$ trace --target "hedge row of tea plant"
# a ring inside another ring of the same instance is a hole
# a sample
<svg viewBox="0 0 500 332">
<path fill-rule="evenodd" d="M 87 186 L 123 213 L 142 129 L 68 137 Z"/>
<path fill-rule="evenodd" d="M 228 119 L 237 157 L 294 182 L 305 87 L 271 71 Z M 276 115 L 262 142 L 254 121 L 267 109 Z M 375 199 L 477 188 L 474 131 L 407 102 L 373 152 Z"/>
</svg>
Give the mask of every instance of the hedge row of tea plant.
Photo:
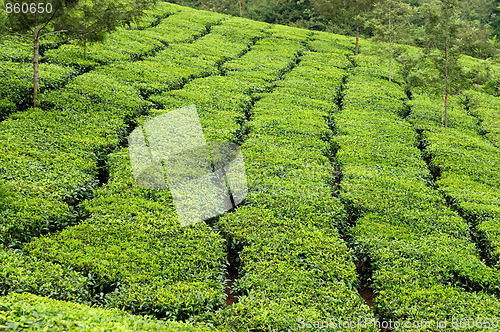
<svg viewBox="0 0 500 332">
<path fill-rule="evenodd" d="M 173 14 L 162 20 L 158 25 L 141 30 L 133 30 L 125 28 L 120 28 L 101 43 L 94 43 L 87 46 L 87 58 L 84 57 L 83 46 L 76 41 L 62 46 L 56 49 L 45 52 L 44 59 L 50 62 L 81 67 L 93 68 L 101 64 L 106 64 L 114 62 L 134 61 L 150 55 L 163 48 L 167 44 L 179 42 L 191 42 L 199 36 L 205 35 L 210 26 L 219 23 L 224 16 L 216 13 L 207 13 L 201 16 L 197 11 L 166 3 L 160 3 L 156 6 L 162 7 L 163 12 Z"/>
<path fill-rule="evenodd" d="M 3 118 L 19 108 L 25 109 L 31 106 L 32 101 L 33 81 L 33 73 L 32 64 L 26 63 L 18 63 L 7 61 L 0 61 L 0 118 Z M 68 82 L 75 74 L 74 70 L 68 67 L 50 64 L 40 64 L 40 92 L 52 89 L 58 89 Z"/>
<path fill-rule="evenodd" d="M 224 277 L 226 261 L 224 240 L 204 223 L 192 227 L 182 228 L 179 224 L 169 191 L 154 192 L 135 187 L 126 149 L 109 156 L 110 172 L 109 182 L 102 188 L 96 191 L 95 198 L 81 204 L 91 217 L 76 226 L 66 228 L 62 232 L 35 240 L 24 248 L 37 258 L 60 263 L 86 275 L 91 275 L 94 283 L 93 301 L 112 307 L 124 308 L 131 312 L 170 318 L 207 320 L 212 312 L 224 305 Z M 181 89 L 173 91 L 168 95 L 177 102 L 164 105 L 167 110 L 193 103 L 198 106 L 201 121 L 209 140 L 233 138 L 241 119 L 251 100 L 244 82 L 228 77 L 212 76 L 193 80 Z M 142 121 L 166 112 L 157 109 Z M 297 49 L 290 53 L 291 62 L 296 55 Z M 273 76 L 277 77 L 282 68 L 276 68 Z"/>
<path fill-rule="evenodd" d="M 0 176 L 9 186 L 12 198 L 7 209 L 3 211 L 0 223 L 0 243 L 7 246 L 17 245 L 43 233 L 62 228 L 79 219 L 79 215 L 71 207 L 88 195 L 97 184 L 98 168 L 104 153 L 119 144 L 127 130 L 129 120 L 143 112 L 149 105 L 140 98 L 136 90 L 105 76 L 93 73 L 88 73 L 78 77 L 63 89 L 48 92 L 41 97 L 42 109 L 30 109 L 21 113 L 17 113 L 0 123 L 0 147 L 3 152 L 0 158 Z"/>
<path fill-rule="evenodd" d="M 121 72 L 115 67 L 112 75 L 102 74 L 107 72 L 105 65 L 99 73 L 93 72 L 82 75 L 62 90 L 44 94 L 41 100 L 42 107 L 50 111 L 32 110 L 0 125 L 15 125 L 17 130 L 8 132 L 12 144 L 19 146 L 4 158 L 12 160 L 2 171 L 11 187 L 21 189 L 18 193 L 11 193 L 13 204 L 3 211 L 3 240 L 6 245 L 16 245 L 42 233 L 65 228 L 94 212 L 92 220 L 67 229 L 61 233 L 60 247 L 50 237 L 39 239 L 27 247 L 33 255 L 77 270 L 90 279 L 85 293 L 90 301 L 114 307 L 126 308 L 134 312 L 181 319 L 221 307 L 224 295 L 222 281 L 225 258 L 222 254 L 222 239 L 205 229 L 184 233 L 176 228 L 178 242 L 164 242 L 172 237 L 172 219 L 178 222 L 172 209 L 171 199 L 166 211 L 159 211 L 160 215 L 152 215 L 146 211 L 140 216 L 134 214 L 148 204 L 152 192 L 142 193 L 132 201 L 123 202 L 121 194 L 108 190 L 98 194 L 101 199 L 107 195 L 116 199 L 115 205 L 95 199 L 95 206 L 76 210 L 70 207 L 88 197 L 93 197 L 99 165 L 107 159 L 106 154 L 122 143 L 133 119 L 151 105 L 139 98 L 138 91 L 119 82 L 120 77 L 128 77 L 126 67 Z M 11 157 L 23 154 L 23 148 L 38 152 L 33 157 L 41 171 L 33 174 L 29 166 L 15 170 L 13 165 L 25 165 Z M 57 292 L 46 294 L 43 287 L 24 288 L 4 285 L 3 292 L 27 291 L 58 298 Z M 229 122 L 235 129 L 237 116 L 241 116 L 250 99 L 244 94 L 240 110 L 231 118 L 221 122 L 220 128 L 226 130 Z M 47 271 L 39 264 L 39 271 L 34 274 L 32 285 L 45 285 Z M 14 270 L 18 276 L 29 270 L 29 261 L 23 261 Z M 38 129 L 41 135 L 19 135 L 33 118 L 29 128 L 32 134 Z M 123 218 L 119 210 L 125 206 L 134 215 L 131 219 Z M 228 100 L 221 100 L 221 105 L 231 106 L 235 96 L 227 91 Z M 98 211 L 105 211 L 108 206 L 113 207 L 115 214 L 101 215 Z M 90 236 L 99 239 L 100 246 L 85 241 Z M 122 151 L 120 165 L 128 165 L 129 161 Z M 150 225 L 152 220 L 168 220 L 167 224 Z M 127 248 L 122 250 L 123 236 L 130 238 Z M 55 289 L 64 289 L 64 282 L 61 286 L 52 280 Z M 75 248 L 89 250 L 87 255 L 77 252 Z M 143 225 L 136 225 L 136 217 L 143 221 Z M 194 255 L 192 249 L 200 249 L 200 255 Z M 120 181 L 128 186 L 130 179 Z M 193 262 L 188 267 L 187 260 L 192 258 Z M 45 214 L 32 209 L 43 209 Z M 185 266 L 185 270 L 180 271 L 178 266 Z M 22 178 L 26 172 L 33 175 Z M 181 79 L 188 80 L 190 73 Z M 36 196 L 28 200 L 20 198 Z M 218 86 L 225 92 L 227 87 Z M 75 301 L 81 299 L 64 297 Z M 171 268 L 163 270 L 169 263 Z M 30 187 L 39 189 L 33 192 Z M 9 275 L 2 280 L 13 277 Z"/>
<path fill-rule="evenodd" d="M 328 140 L 331 133 L 326 120 L 336 108 L 335 104 L 345 72 L 339 68 L 325 66 L 337 53 L 316 53 L 305 51 L 296 67 L 290 72 L 284 74 L 283 79 L 274 83 L 275 88 L 272 92 L 262 93 L 252 109 L 252 117 L 249 123 L 249 133 L 241 148 L 244 156 L 249 188 L 247 203 L 221 218 L 220 224 L 237 245 L 242 245 L 240 276 L 236 283 L 236 288 L 240 295 L 238 303 L 218 314 L 217 323 L 234 330 L 299 330 L 301 321 L 323 321 L 330 318 L 363 320 L 370 317 L 370 311 L 356 292 L 357 280 L 354 266 L 349 251 L 337 232 L 336 226 L 345 222 L 345 212 L 340 202 L 334 198 L 329 182 L 334 174 L 328 158 L 330 147 Z M 241 61 L 227 68 L 248 68 Z"/>
<path fill-rule="evenodd" d="M 186 8 L 174 5 L 169 3 L 161 2 L 157 2 L 153 7 L 144 11 L 144 15 L 138 18 L 137 22 L 130 22 L 129 29 L 134 30 L 143 30 L 152 27 L 156 26 L 161 23 L 161 20 Z"/>
<path fill-rule="evenodd" d="M 263 37 L 264 33 L 263 30 L 267 29 L 271 27 L 271 25 L 265 23 L 242 18 L 229 17 L 225 20 L 223 24 L 217 25 L 210 28 L 211 32 L 219 34 L 229 38 L 231 41 L 239 43 L 241 42 L 248 43 L 248 40 L 256 41 L 258 38 Z"/>
<path fill-rule="evenodd" d="M 500 92 L 500 65 L 490 60 L 485 60 L 469 57 L 471 56 L 462 55 L 459 59 L 460 64 L 463 68 L 465 76 L 468 79 L 475 85 L 475 88 L 483 92 L 494 95 L 498 97 Z"/>
<path fill-rule="evenodd" d="M 219 74 L 218 64 L 236 57 L 247 49 L 250 39 L 245 42 L 234 43 L 229 38 L 217 33 L 210 33 L 207 35 L 198 39 L 192 43 L 181 43 L 173 44 L 157 54 L 153 57 L 149 57 L 144 61 L 117 63 L 100 68 L 99 72 L 105 73 L 114 77 L 119 78 L 137 88 L 146 95 L 157 94 L 182 86 L 189 78 Z"/>
<path fill-rule="evenodd" d="M 289 70 L 295 63 L 298 55 L 303 49 L 302 44 L 270 37 L 257 41 L 244 56 L 225 62 L 221 67 L 228 68 L 239 68 L 229 72 L 227 76 L 213 76 L 194 80 L 186 85 L 180 90 L 175 90 L 159 95 L 151 97 L 150 99 L 168 108 L 193 104 L 197 106 L 201 121 L 208 140 L 234 140 L 238 141 L 242 139 L 247 129 L 244 124 L 245 120 L 249 115 L 252 101 L 257 97 L 253 94 L 272 89 L 272 82 L 277 80 L 281 74 Z M 258 37 L 261 31 L 256 29 L 254 37 Z M 280 61 L 272 61 L 279 57 Z M 258 69 L 252 65 L 257 63 Z"/>
<path fill-rule="evenodd" d="M 291 40 L 303 41 L 308 40 L 312 36 L 313 32 L 307 29 L 295 28 L 287 26 L 281 25 L 273 25 L 269 27 L 268 32 L 271 37 L 284 39 Z"/>
<path fill-rule="evenodd" d="M 3 41 L 0 45 L 1 45 L 0 50 L 0 61 L 24 62 L 31 62 L 33 58 L 33 52 L 32 48 L 23 46 L 17 43 L 13 42 Z M 17 39 L 16 42 L 21 42 L 21 40 Z"/>
<path fill-rule="evenodd" d="M 343 110 L 334 116 L 338 135 L 334 138 L 339 147 L 337 158 L 342 167 L 341 198 L 347 207 L 352 228 L 348 229 L 359 258 L 365 261 L 366 267 L 371 270 L 372 285 L 378 295 L 374 300 L 376 313 L 379 318 L 417 321 L 472 317 L 494 317 L 500 306 L 500 302 L 496 297 L 500 283 L 498 271 L 485 265 L 470 237 L 468 224 L 448 207 L 442 194 L 432 188 L 432 177 L 419 148 L 418 136 L 412 125 L 400 118 L 406 113 L 405 93 L 399 85 L 380 78 L 378 74 L 359 67 L 352 71 L 343 95 Z"/>
<path fill-rule="evenodd" d="M 47 91 L 40 96 L 41 109 L 17 114 L 0 124 L 0 133 L 2 150 L 8 151 L 1 156 L 0 176 L 9 183 L 14 197 L 11 206 L 1 213 L 6 216 L 1 221 L 0 243 L 9 246 L 24 242 L 35 236 L 65 227 L 78 221 L 82 216 L 80 212 L 72 208 L 78 202 L 90 195 L 97 184 L 97 176 L 106 154 L 124 140 L 131 122 L 136 116 L 145 112 L 152 105 L 141 98 L 138 91 L 125 82 L 121 83 L 121 76 L 126 77 L 127 68 L 123 68 L 122 75 L 115 67 L 113 73 L 116 79 L 104 74 L 92 72 L 79 76 L 62 90 Z M 204 16 L 184 14 L 180 19 L 196 26 L 194 20 L 198 17 L 200 27 L 219 18 L 218 14 Z M 186 73 L 184 79 L 191 77 L 191 73 Z M 175 19 L 175 15 L 168 17 Z"/>
<path fill-rule="evenodd" d="M 229 141 L 234 139 L 235 133 L 241 130 L 242 124 L 245 120 L 245 110 L 251 107 L 252 97 L 248 94 L 252 91 L 247 87 L 247 81 L 234 79 L 229 77 L 215 75 L 209 77 L 196 79 L 188 83 L 180 90 L 174 90 L 164 94 L 151 97 L 155 102 L 170 110 L 175 108 L 193 104 L 196 106 L 198 113 L 207 141 Z"/>
<path fill-rule="evenodd" d="M 226 261 L 224 239 L 203 223 L 181 228 L 169 191 L 148 190 L 137 187 L 133 178 L 127 148 L 109 155 L 110 178 L 107 184 L 96 191 L 94 199 L 83 202 L 83 207 L 90 213 L 90 218 L 75 226 L 66 228 L 61 232 L 34 240 L 25 248 L 29 254 L 45 261 L 57 262 L 80 272 L 84 275 L 91 275 L 94 283 L 93 301 L 108 307 L 121 308 L 137 314 L 149 314 L 164 318 L 182 320 L 221 307 L 224 303 L 223 281 Z"/>
<path fill-rule="evenodd" d="M 155 6 L 154 11 L 147 11 L 140 21 L 129 28 L 120 28 L 116 31 L 108 36 L 103 42 L 91 43 L 87 44 L 87 56 L 84 58 L 84 47 L 81 41 L 74 41 L 61 45 L 57 48 L 49 50 L 43 53 L 42 61 L 47 62 L 65 65 L 71 65 L 77 68 L 87 70 L 95 68 L 96 66 L 114 61 L 125 61 L 134 60 L 144 56 L 164 47 L 164 42 L 157 38 L 156 34 L 147 33 L 148 30 L 161 23 L 163 19 L 171 15 L 180 11 L 181 7 L 171 5 L 166 3 L 160 2 Z"/>
<path fill-rule="evenodd" d="M 78 273 L 65 266 L 48 262 L 31 257 L 27 257 L 18 252 L 11 250 L 4 250 L 0 249 L 0 259 L 2 266 L 0 273 L 0 297 L 13 292 L 19 293 L 24 292 L 28 292 L 61 300 L 71 301 L 83 303 L 88 303 L 91 298 L 91 283 L 87 276 Z"/>
<path fill-rule="evenodd" d="M 21 294 L 11 294 L 5 297 L 0 297 L 0 329 L 7 331 L 66 331 L 73 330 L 96 331 L 190 331 L 211 331 L 212 329 L 201 327 L 196 327 L 190 324 L 170 321 L 158 321 L 147 317 L 135 316 L 116 309 L 110 310 L 89 307 L 84 305 L 71 303 L 40 297 L 26 293 Z"/>
<path fill-rule="evenodd" d="M 87 45 L 87 56 L 84 58 L 84 47 L 77 42 L 74 42 L 63 45 L 56 49 L 50 50 L 44 53 L 43 61 L 64 65 L 71 65 L 77 68 L 92 69 L 99 65 L 117 61 L 126 61 L 135 60 L 142 56 L 149 54 L 158 49 L 162 48 L 164 44 L 146 32 L 146 30 L 128 30 L 123 28 L 112 34 L 104 41 Z"/>
<path fill-rule="evenodd" d="M 466 100 L 468 110 L 473 116 L 477 118 L 478 124 L 480 128 L 480 132 L 479 133 L 487 137 L 495 146 L 500 148 L 500 115 L 498 110 L 500 109 L 500 99 L 482 92 L 479 92 L 470 90 L 465 92 Z"/>
<path fill-rule="evenodd" d="M 222 67 L 223 71 L 230 77 L 236 77 L 253 78 L 268 81 L 273 81 L 280 77 L 280 75 L 290 70 L 294 64 L 290 60 L 300 54 L 304 48 L 301 42 L 271 37 L 262 39 L 256 42 L 255 46 L 252 47 L 252 52 L 248 52 L 238 59 L 225 63 Z M 277 68 L 281 71 L 276 73 Z"/>
<path fill-rule="evenodd" d="M 337 53 L 339 51 L 344 51 L 346 55 L 352 55 L 354 52 L 355 38 L 341 35 L 337 35 L 325 32 L 315 32 L 314 39 L 309 42 L 310 46 L 315 49 L 318 48 L 322 48 L 316 50 L 319 52 Z"/>
<path fill-rule="evenodd" d="M 172 6 L 173 9 L 178 8 L 182 8 L 182 10 L 175 14 L 170 16 L 166 19 L 162 20 L 160 24 L 154 27 L 143 30 L 145 34 L 161 41 L 164 43 L 185 42 L 191 42 L 197 38 L 204 35 L 210 31 L 211 26 L 220 24 L 226 17 L 220 14 L 211 12 L 201 12 L 184 7 L 168 4 L 168 6 Z"/>
<path fill-rule="evenodd" d="M 447 206 L 442 194 L 432 188 L 432 177 L 417 147 L 419 143 L 415 129 L 399 116 L 407 114 L 403 89 L 382 79 L 384 72 L 371 54 L 360 56 L 343 93 L 341 87 L 351 62 L 345 54 L 352 52 L 352 39 L 325 33 L 315 33 L 188 9 L 163 3 L 158 16 L 114 33 L 105 43 L 90 45 L 88 59 L 83 59 L 82 47 L 72 43 L 46 53 L 46 61 L 98 70 L 79 76 L 63 89 L 42 93 L 42 109 L 16 114 L 0 124 L 0 174 L 0 182 L 7 193 L 0 209 L 0 258 L 7 268 L 0 272 L 0 294 L 29 292 L 48 297 L 129 310 L 134 313 L 194 322 L 198 324 L 160 323 L 126 314 L 18 294 L 0 298 L 0 329 L 80 328 L 99 330 L 198 330 L 208 323 L 225 330 L 300 330 L 300 321 L 363 320 L 374 317 L 356 291 L 359 285 L 352 254 L 340 236 L 350 241 L 367 267 L 372 267 L 377 317 L 410 320 L 496 316 L 500 309 L 498 271 L 483 264 L 469 234 L 469 225 Z M 175 108 L 195 103 L 208 140 L 233 140 L 242 144 L 250 191 L 246 203 L 218 220 L 213 230 L 204 223 L 181 229 L 169 192 L 140 189 L 133 182 L 127 150 L 119 148 L 138 121 L 145 121 Z M 240 247 L 240 279 L 235 283 L 240 302 L 224 309 L 225 246 Z M 460 115 L 460 133 L 475 133 L 477 125 L 471 118 L 452 111 L 452 125 Z M 341 200 L 334 198 L 338 177 L 331 163 L 341 163 L 343 172 Z M 18 247 L 27 241 L 23 254 L 5 247 Z M 100 187 L 97 180 L 108 172 L 109 180 Z M 0 106 L 13 107 L 10 101 L 0 96 Z M 151 104 L 143 96 L 164 109 L 151 111 Z M 340 114 L 336 105 L 340 95 L 343 100 Z M 426 122 L 430 132 L 434 115 Z M 137 119 L 148 110 L 150 116 Z"/>
<path fill-rule="evenodd" d="M 434 98 L 417 95 L 411 103 L 412 111 L 408 119 L 417 129 L 421 130 L 426 144 L 426 153 L 430 160 L 430 167 L 439 171 L 436 183 L 441 191 L 449 198 L 451 204 L 463 214 L 478 234 L 477 245 L 493 257 L 493 263 L 497 264 L 500 253 L 500 177 L 498 173 L 500 166 L 500 150 L 486 138 L 477 132 L 477 119 L 467 113 L 460 101 L 456 98 L 451 98 L 449 115 L 450 121 L 448 128 L 443 128 L 439 118 L 442 111 L 441 103 Z M 489 111 L 484 107 L 477 107 L 486 118 L 490 115 L 493 119 L 489 118 L 492 124 L 498 118 L 497 109 Z M 483 96 L 479 93 L 470 93 L 471 96 Z M 493 96 L 492 108 L 496 99 Z"/>
</svg>

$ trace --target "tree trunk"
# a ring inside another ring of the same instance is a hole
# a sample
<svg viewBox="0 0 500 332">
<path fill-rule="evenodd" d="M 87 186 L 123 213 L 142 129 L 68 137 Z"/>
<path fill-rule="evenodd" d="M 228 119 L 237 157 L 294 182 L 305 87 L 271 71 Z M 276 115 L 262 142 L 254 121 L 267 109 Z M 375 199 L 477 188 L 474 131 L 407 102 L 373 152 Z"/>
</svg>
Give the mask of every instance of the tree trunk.
<svg viewBox="0 0 500 332">
<path fill-rule="evenodd" d="M 355 55 L 358 55 L 359 51 L 359 23 L 357 19 L 356 20 L 356 40 L 355 51 Z"/>
<path fill-rule="evenodd" d="M 39 45 L 40 47 L 39 38 L 39 24 L 38 20 L 39 16 L 38 11 L 36 11 L 35 16 L 34 42 L 33 66 L 33 82 L 34 86 L 33 91 L 33 102 L 34 108 L 37 108 L 37 98 L 39 87 Z"/>
<path fill-rule="evenodd" d="M 392 59 L 393 55 L 392 48 L 392 40 L 391 38 L 389 43 L 390 45 L 390 49 L 389 66 L 389 80 L 391 83 L 392 79 Z"/>
<path fill-rule="evenodd" d="M 87 55 L 87 38 L 84 38 L 84 59 L 86 59 Z"/>
<path fill-rule="evenodd" d="M 391 83 L 392 79 L 392 58 L 393 54 L 392 49 L 392 23 L 391 16 L 392 8 L 389 8 L 389 45 L 390 49 L 389 60 L 389 80 Z"/>
<path fill-rule="evenodd" d="M 448 122 L 447 109 L 448 109 L 447 100 L 449 92 L 449 84 L 448 63 L 448 37 L 446 38 L 445 47 L 445 91 L 444 112 L 444 119 L 443 123 L 446 128 L 448 126 Z"/>
</svg>

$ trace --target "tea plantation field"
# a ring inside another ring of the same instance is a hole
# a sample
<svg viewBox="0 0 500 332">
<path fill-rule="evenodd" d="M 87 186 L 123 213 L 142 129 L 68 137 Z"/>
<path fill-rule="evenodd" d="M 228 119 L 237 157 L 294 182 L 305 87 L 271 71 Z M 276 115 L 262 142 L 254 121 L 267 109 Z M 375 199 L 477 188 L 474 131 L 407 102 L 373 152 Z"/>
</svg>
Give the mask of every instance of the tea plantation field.
<svg viewBox="0 0 500 332">
<path fill-rule="evenodd" d="M 462 331 L 485 330 L 476 323 L 500 325 L 500 100 L 480 84 L 450 98 L 449 127 L 441 126 L 442 100 L 421 90 L 408 89 L 401 74 L 388 81 L 387 58 L 379 52 L 384 45 L 361 40 L 361 54 L 354 56 L 354 41 L 349 37 L 263 23 L 159 2 L 139 23 L 112 33 L 103 43 L 90 44 L 85 59 L 81 45 L 69 43 L 42 51 L 40 108 L 31 108 L 30 50 L 10 43 L 0 48 L 0 331 L 42 330 L 51 331 L 299 331 L 317 328 L 354 331 L 406 331 L 405 322 L 413 324 L 411 330 L 439 331 L 459 326 Z M 249 194 L 239 207 L 208 221 L 181 228 L 170 191 L 143 189 L 134 184 L 126 138 L 138 125 L 174 109 L 195 104 L 207 141 L 237 142 L 244 156 Z M 485 65 L 479 60 L 463 58 L 471 77 Z"/>
</svg>

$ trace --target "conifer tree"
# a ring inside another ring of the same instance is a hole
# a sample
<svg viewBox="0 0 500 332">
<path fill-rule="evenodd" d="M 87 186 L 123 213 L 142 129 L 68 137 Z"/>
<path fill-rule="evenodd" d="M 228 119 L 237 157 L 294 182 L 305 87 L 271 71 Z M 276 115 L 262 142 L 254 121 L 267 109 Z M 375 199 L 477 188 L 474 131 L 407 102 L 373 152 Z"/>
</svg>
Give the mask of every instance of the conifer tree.
<svg viewBox="0 0 500 332">
<path fill-rule="evenodd" d="M 369 14 L 365 25 L 373 29 L 376 39 L 388 42 L 389 46 L 388 54 L 389 56 L 389 81 L 392 81 L 393 44 L 402 38 L 407 33 L 408 29 L 402 29 L 410 24 L 410 20 L 415 12 L 414 8 L 409 5 L 405 2 L 398 0 L 381 0 L 375 3 L 373 11 Z"/>
<path fill-rule="evenodd" d="M 459 86 L 458 77 L 460 77 L 461 68 L 458 62 L 460 54 L 460 46 L 459 29 L 461 23 L 459 17 L 459 4 L 458 0 L 431 0 L 424 4 L 423 9 L 425 20 L 426 41 L 425 54 L 432 60 L 439 72 L 443 82 L 442 86 L 442 90 L 444 94 L 444 109 L 442 123 L 446 128 L 448 125 L 448 97 L 451 91 L 453 91 Z"/>
<path fill-rule="evenodd" d="M 355 55 L 359 54 L 359 40 L 360 28 L 365 19 L 365 15 L 372 7 L 376 0 L 314 0 L 313 5 L 318 12 L 327 18 L 332 20 L 346 22 L 353 22 L 355 26 L 356 32 Z"/>
</svg>

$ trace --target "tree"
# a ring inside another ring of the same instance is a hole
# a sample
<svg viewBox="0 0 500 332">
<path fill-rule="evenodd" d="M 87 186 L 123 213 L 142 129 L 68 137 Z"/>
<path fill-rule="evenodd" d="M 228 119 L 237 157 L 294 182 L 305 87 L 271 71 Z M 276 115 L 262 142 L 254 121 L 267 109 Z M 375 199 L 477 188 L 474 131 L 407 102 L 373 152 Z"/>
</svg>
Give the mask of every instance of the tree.
<svg viewBox="0 0 500 332">
<path fill-rule="evenodd" d="M 38 3 L 16 3 L 4 1 L 4 8 L 7 15 L 6 25 L 4 33 L 8 36 L 15 36 L 27 39 L 30 34 L 34 49 L 33 56 L 33 77 L 34 89 L 33 93 L 34 103 L 34 107 L 36 107 L 39 84 L 39 60 L 40 40 L 46 36 L 59 34 L 63 35 L 68 31 L 51 29 L 50 23 L 65 18 L 66 14 L 76 4 L 78 0 L 58 0 L 52 1 L 42 0 Z M 20 43 L 16 39 L 10 41 Z M 29 45 L 21 43 L 21 45 L 29 47 Z M 45 34 L 41 33 L 47 31 Z"/>
<path fill-rule="evenodd" d="M 474 57 L 483 59 L 494 58 L 498 54 L 498 50 L 495 46 L 495 39 L 492 39 L 490 27 L 489 25 L 484 26 L 480 26 L 477 21 L 463 21 L 463 26 L 459 32 L 459 37 L 461 40 L 461 53 Z"/>
<path fill-rule="evenodd" d="M 389 81 L 392 81 L 393 42 L 401 38 L 408 31 L 401 29 L 410 23 L 410 19 L 414 14 L 414 9 L 415 8 L 400 0 L 381 0 L 374 5 L 374 9 L 368 16 L 365 26 L 373 29 L 375 34 L 375 38 L 389 43 Z"/>
<path fill-rule="evenodd" d="M 108 2 L 105 0 L 81 0 L 68 17 L 65 23 L 72 27 L 73 31 L 83 39 L 84 53 L 84 59 L 87 55 L 87 42 L 103 41 L 106 32 L 111 32 L 119 22 L 115 19 L 108 21 L 108 18 L 116 14 L 116 5 Z"/>
<path fill-rule="evenodd" d="M 111 31 L 121 24 L 129 22 L 140 15 L 150 5 L 154 4 L 155 0 L 120 0 L 116 1 L 108 0 L 39 0 L 35 3 L 17 3 L 4 1 L 4 8 L 7 16 L 3 31 L 3 40 L 19 43 L 27 47 L 31 45 L 19 41 L 19 38 L 32 42 L 33 48 L 33 106 L 37 108 L 37 99 L 39 88 L 39 64 L 40 46 L 45 45 L 64 43 L 74 39 L 91 39 L 102 38 L 102 33 Z"/>
<path fill-rule="evenodd" d="M 500 36 L 500 0 L 496 0 L 495 5 L 496 3 L 496 8 L 492 13 L 490 21 L 490 23 L 492 27 L 494 35 L 496 35 Z"/>
<path fill-rule="evenodd" d="M 423 11 L 425 19 L 426 42 L 425 55 L 433 61 L 440 74 L 441 78 L 444 82 L 443 90 L 444 94 L 444 110 L 442 123 L 446 128 L 448 125 L 448 95 L 453 89 L 457 85 L 454 78 L 460 76 L 461 70 L 458 60 L 460 53 L 460 45 L 459 30 L 460 26 L 459 13 L 459 4 L 458 0 L 431 0 L 423 5 Z"/>
<path fill-rule="evenodd" d="M 317 12 L 329 19 L 345 22 L 352 22 L 353 19 L 356 30 L 355 56 L 359 53 L 359 36 L 361 24 L 363 22 L 364 18 L 363 14 L 371 9 L 375 1 L 376 0 L 313 0 L 313 5 Z"/>
</svg>

